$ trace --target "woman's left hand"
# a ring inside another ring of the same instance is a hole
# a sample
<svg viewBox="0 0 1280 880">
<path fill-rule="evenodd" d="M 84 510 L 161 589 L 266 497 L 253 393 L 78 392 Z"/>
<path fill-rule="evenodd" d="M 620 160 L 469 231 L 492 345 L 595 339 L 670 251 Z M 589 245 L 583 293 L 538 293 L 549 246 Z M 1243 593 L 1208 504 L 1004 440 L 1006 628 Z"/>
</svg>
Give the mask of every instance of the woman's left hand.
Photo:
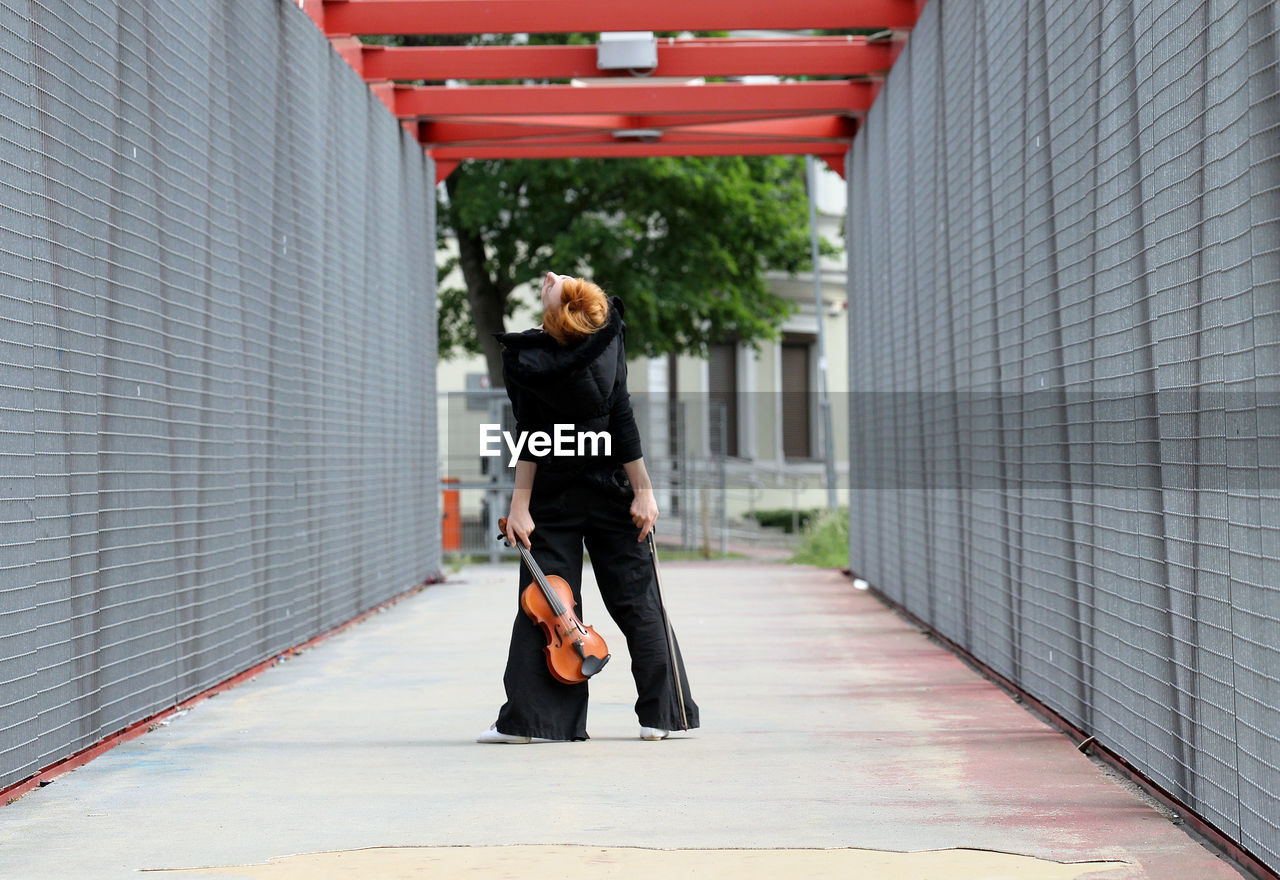
<svg viewBox="0 0 1280 880">
<path fill-rule="evenodd" d="M 652 490 L 641 490 L 635 494 L 630 507 L 630 515 L 635 524 L 641 531 L 637 540 L 644 541 L 653 527 L 659 515 L 657 504 Z"/>
</svg>

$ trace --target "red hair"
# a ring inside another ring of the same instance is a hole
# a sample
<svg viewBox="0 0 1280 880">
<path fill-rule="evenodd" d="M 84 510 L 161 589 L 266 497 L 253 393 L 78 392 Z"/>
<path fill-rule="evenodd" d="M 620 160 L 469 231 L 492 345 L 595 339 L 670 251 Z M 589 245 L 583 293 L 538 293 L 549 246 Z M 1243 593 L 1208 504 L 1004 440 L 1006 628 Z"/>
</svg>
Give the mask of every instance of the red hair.
<svg viewBox="0 0 1280 880">
<path fill-rule="evenodd" d="M 579 277 L 566 279 L 561 286 L 560 308 L 547 311 L 543 318 L 543 328 L 562 345 L 567 345 L 593 334 L 605 326 L 608 318 L 608 302 L 606 294 L 598 285 Z"/>
</svg>

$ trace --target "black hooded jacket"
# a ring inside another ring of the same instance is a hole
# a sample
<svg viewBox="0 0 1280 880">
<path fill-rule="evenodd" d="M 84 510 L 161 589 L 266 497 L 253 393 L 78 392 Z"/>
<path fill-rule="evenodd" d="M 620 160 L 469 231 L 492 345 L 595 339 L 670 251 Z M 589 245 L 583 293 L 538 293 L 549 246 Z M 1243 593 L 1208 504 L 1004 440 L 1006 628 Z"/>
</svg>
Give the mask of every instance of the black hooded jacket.
<svg viewBox="0 0 1280 880">
<path fill-rule="evenodd" d="M 641 458 L 642 451 L 626 381 L 624 306 L 618 297 L 610 296 L 607 324 L 595 333 L 565 347 L 542 328 L 515 333 L 494 333 L 502 345 L 503 376 L 518 430 L 529 437 L 531 432 L 542 431 L 553 437 L 556 424 L 567 425 L 576 452 L 578 431 L 608 431 L 611 438 L 611 455 L 592 455 L 589 443 L 584 456 L 533 455 L 526 441 L 518 460 L 538 462 L 540 471 L 544 468 L 568 472 L 609 468 Z"/>
</svg>

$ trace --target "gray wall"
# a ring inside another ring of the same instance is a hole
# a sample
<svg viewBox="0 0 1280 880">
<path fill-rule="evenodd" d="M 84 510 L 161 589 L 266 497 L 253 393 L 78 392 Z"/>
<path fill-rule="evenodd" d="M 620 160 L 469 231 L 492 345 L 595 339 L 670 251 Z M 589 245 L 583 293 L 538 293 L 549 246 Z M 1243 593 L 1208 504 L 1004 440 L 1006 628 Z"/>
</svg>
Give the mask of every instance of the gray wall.
<svg viewBox="0 0 1280 880">
<path fill-rule="evenodd" d="M 435 456 L 434 175 L 427 159 L 294 3 L 284 1 L 0 0 L 0 626 L 0 788 L 429 578 L 439 571 L 439 506 Z"/>
<path fill-rule="evenodd" d="M 931 0 L 850 156 L 851 568 L 1138 767 L 1274 867 L 1280 863 L 1280 466 L 1280 14 L 1274 1 L 1125 3 L 1119 0 Z"/>
</svg>

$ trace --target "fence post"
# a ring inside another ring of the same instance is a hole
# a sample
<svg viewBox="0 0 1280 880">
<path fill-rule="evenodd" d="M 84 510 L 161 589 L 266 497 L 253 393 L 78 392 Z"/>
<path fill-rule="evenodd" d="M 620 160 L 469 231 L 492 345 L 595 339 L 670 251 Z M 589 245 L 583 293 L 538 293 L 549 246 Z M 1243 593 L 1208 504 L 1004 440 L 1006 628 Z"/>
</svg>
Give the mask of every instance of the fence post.
<svg viewBox="0 0 1280 880">
<path fill-rule="evenodd" d="M 686 437 L 687 423 L 686 412 L 686 401 L 680 401 L 677 406 L 677 438 L 679 446 L 679 485 L 681 532 L 681 546 L 686 547 L 690 546 L 689 533 L 690 495 L 689 491 L 690 479 L 688 449 L 688 445 Z"/>
<path fill-rule="evenodd" d="M 498 523 L 502 492 L 498 487 L 500 474 L 506 465 L 500 455 L 489 468 L 489 480 L 492 485 L 486 490 L 487 522 L 486 542 L 489 562 L 496 563 L 500 561 L 500 545 L 496 538 L 499 530 Z M 490 423 L 505 424 L 503 417 L 503 399 L 496 395 L 491 395 L 488 401 Z"/>
<path fill-rule="evenodd" d="M 720 514 L 719 518 L 720 532 L 720 552 L 723 556 L 728 554 L 727 499 L 726 473 L 727 451 L 727 404 L 723 401 L 719 401 L 719 449 L 718 466 Z"/>
</svg>

